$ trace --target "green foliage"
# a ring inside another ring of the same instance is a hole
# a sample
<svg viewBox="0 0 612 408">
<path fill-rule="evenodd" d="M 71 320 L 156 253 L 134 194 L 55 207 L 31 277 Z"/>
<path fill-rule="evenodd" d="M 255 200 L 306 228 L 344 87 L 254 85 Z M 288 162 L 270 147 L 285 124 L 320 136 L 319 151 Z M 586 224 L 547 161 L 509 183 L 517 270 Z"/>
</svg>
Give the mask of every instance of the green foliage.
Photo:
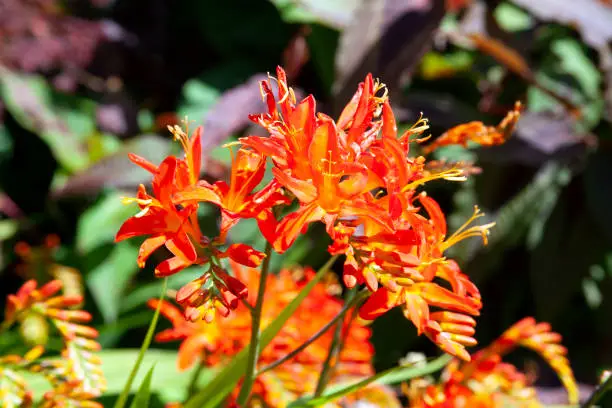
<svg viewBox="0 0 612 408">
<path fill-rule="evenodd" d="M 371 384 L 379 384 L 383 385 L 396 384 L 408 381 L 415 378 L 423 377 L 441 370 L 452 358 L 448 355 L 444 355 L 432 361 L 419 366 L 398 366 L 381 372 L 357 382 L 347 385 L 338 385 L 330 386 L 321 397 L 313 398 L 302 398 L 289 405 L 290 408 L 305 407 L 313 407 L 320 406 L 338 399 L 351 393 L 364 388 Z"/>
<path fill-rule="evenodd" d="M 150 402 L 151 386 L 152 379 L 155 366 L 154 364 L 148 371 L 131 403 L 130 408 L 145 408 L 149 407 Z"/>
<path fill-rule="evenodd" d="M 610 55 L 610 9 L 598 0 L 586 0 L 581 5 L 563 0 L 519 0 L 495 2 L 495 8 L 480 2 L 469 13 L 445 14 L 441 2 L 396 2 L 392 0 L 235 0 L 217 3 L 192 0 L 170 5 L 159 2 L 109 2 L 104 6 L 63 4 L 57 15 L 95 20 L 113 38 L 93 52 L 85 65 L 71 63 L 69 69 L 51 62 L 31 69 L 25 64 L 1 63 L 0 76 L 0 276 L 4 298 L 20 279 L 14 247 L 19 240 L 38 247 L 49 232 L 61 236 L 61 262 L 82 272 L 87 307 L 106 350 L 100 353 L 108 382 L 107 402 L 119 395 L 123 405 L 133 393 L 133 407 L 185 399 L 191 372 L 177 373 L 175 352 L 149 349 L 145 355 L 132 348 L 140 345 L 151 315 L 144 303 L 162 291 L 163 283 L 153 277 L 149 265 L 140 273 L 135 261 L 139 242 L 113 243 L 121 222 L 138 211 L 137 205 L 123 205 L 122 197 L 132 197 L 142 182 L 150 192 L 150 173 L 127 160 L 127 153 L 139 154 L 157 165 L 168 154 L 181 154 L 165 128 L 166 112 L 181 120 L 187 115 L 191 128 L 205 123 L 203 178 L 227 178 L 228 150 L 217 145 L 260 130 L 244 115 L 265 110 L 254 78 L 274 71 L 276 64 L 297 67 L 288 81 L 300 92 L 317 94 L 318 109 L 336 115 L 368 71 L 388 85 L 401 130 L 415 122 L 421 110 L 429 119 L 433 138 L 453 126 L 476 119 L 494 125 L 517 99 L 525 104 L 522 123 L 506 145 L 488 149 L 451 146 L 435 151 L 435 159 L 473 162 L 485 170 L 467 182 L 437 189 L 451 232 L 471 215 L 474 202 L 482 202 L 488 221 L 496 221 L 487 248 L 469 241 L 451 249 L 464 271 L 479 285 L 486 306 L 477 328 L 478 338 L 487 339 L 526 314 L 550 321 L 566 337 L 570 356 L 577 355 L 577 373 L 582 382 L 595 383 L 595 372 L 611 364 L 608 341 L 612 333 L 608 320 L 612 309 L 612 144 L 612 62 L 606 60 Z M 392 313 L 373 324 L 377 368 L 393 366 L 408 348 L 421 347 L 402 315 Z M 225 398 L 246 370 L 245 351 L 215 375 L 207 371 L 188 407 L 213 407 Z M 328 257 L 321 229 L 313 225 L 284 255 L 272 257 L 272 271 L 291 264 L 320 266 Z M 461 35 L 474 32 L 499 40 L 516 51 L 535 74 L 530 82 L 469 45 Z M 242 221 L 230 232 L 230 239 L 263 249 L 265 245 L 254 220 Z M 414 368 L 406 367 L 380 373 L 364 382 L 390 383 L 411 378 Z M 129 131 L 111 134 L 99 114 L 104 105 L 118 109 L 111 123 L 132 124 Z M 202 273 L 197 265 L 168 278 L 168 289 L 173 292 Z M 296 299 L 262 335 L 266 345 L 300 301 Z M 59 43 L 67 46 L 64 59 L 88 54 L 81 48 L 88 36 Z M 218 215 L 212 207 L 199 214 L 202 230 L 217 231 Z M 358 385 L 330 388 L 323 398 L 303 402 L 308 407 L 345 394 Z M 50 333 L 28 322 L 22 327 L 31 342 L 39 342 Z M 132 384 L 125 388 L 129 368 L 138 358 L 152 371 L 129 377 Z M 4 351 L 22 346 L 18 338 L 2 334 L 0 346 Z M 48 387 L 43 381 L 24 376 L 39 398 Z M 52 49 L 34 49 L 20 53 L 35 60 Z M 62 75 L 76 78 L 74 87 L 61 88 Z M 0 389 L 16 385 L 0 375 Z M 568 101 L 581 115 L 567 111 Z M 493 319 L 488 311 L 502 311 Z M 162 250 L 151 258 L 162 258 Z"/>
<path fill-rule="evenodd" d="M 247 346 L 231 360 L 231 362 L 211 381 L 185 404 L 185 408 L 211 408 L 215 407 L 226 398 L 226 397 L 234 388 L 240 379 L 245 373 L 247 368 L 248 346 Z M 260 347 L 263 349 L 268 345 L 319 281 L 327 274 L 336 257 L 333 257 L 320 269 L 310 282 L 304 286 L 300 292 L 279 314 L 270 324 L 263 329 L 260 340 Z"/>
</svg>

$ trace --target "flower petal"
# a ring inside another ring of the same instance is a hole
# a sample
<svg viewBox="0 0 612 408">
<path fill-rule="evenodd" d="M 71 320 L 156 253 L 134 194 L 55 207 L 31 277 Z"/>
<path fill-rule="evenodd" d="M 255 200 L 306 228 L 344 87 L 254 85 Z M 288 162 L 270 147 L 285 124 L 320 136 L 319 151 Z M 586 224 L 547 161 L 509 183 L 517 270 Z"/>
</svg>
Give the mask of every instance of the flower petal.
<svg viewBox="0 0 612 408">
<path fill-rule="evenodd" d="M 151 254 L 160 247 L 165 244 L 168 239 L 166 235 L 162 234 L 155 237 L 152 237 L 145 240 L 140 247 L 137 258 L 137 263 L 140 268 L 144 268 L 146 261 Z"/>
<path fill-rule="evenodd" d="M 248 245 L 240 243 L 236 243 L 229 246 L 222 256 L 226 256 L 240 264 L 245 266 L 252 267 L 256 267 L 260 265 L 262 261 L 265 257 L 264 253 L 256 250 Z"/>
<path fill-rule="evenodd" d="M 178 272 L 191 264 L 191 263 L 187 262 L 179 257 L 175 256 L 166 260 L 162 262 L 156 267 L 155 272 L 155 277 L 166 277 Z"/>
</svg>

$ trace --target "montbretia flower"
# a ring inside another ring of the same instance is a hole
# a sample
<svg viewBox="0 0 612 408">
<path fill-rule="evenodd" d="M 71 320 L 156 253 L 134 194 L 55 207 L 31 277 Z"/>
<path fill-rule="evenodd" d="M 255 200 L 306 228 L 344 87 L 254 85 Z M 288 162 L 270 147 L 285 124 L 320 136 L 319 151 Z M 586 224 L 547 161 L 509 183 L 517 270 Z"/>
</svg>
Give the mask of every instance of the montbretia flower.
<svg viewBox="0 0 612 408">
<path fill-rule="evenodd" d="M 469 141 L 482 146 L 492 146 L 501 144 L 505 142 L 511 134 L 520 116 L 522 108 L 520 102 L 517 102 L 513 110 L 509 112 L 503 120 L 496 127 L 486 126 L 481 122 L 475 121 L 459 125 L 450 129 L 424 148 L 424 153 L 430 153 L 442 146 L 453 145 L 460 145 L 466 148 Z"/>
<path fill-rule="evenodd" d="M 186 369 L 196 363 L 213 366 L 227 362 L 250 342 L 251 314 L 244 305 L 239 305 L 231 315 L 208 324 L 201 321 L 186 321 L 180 308 L 168 302 L 162 302 L 161 312 L 174 326 L 156 335 L 156 341 L 182 340 L 177 363 L 180 370 Z M 258 377 L 254 399 L 260 398 L 270 407 L 282 407 L 299 397 L 313 392 L 334 333 L 329 331 L 291 359 Z M 319 282 L 269 345 L 262 350 L 258 364 L 261 368 L 283 357 L 314 335 L 322 326 L 335 317 L 342 307 L 342 302 L 329 293 L 329 286 Z M 334 378 L 338 381 L 349 381 L 373 374 L 371 363 L 373 348 L 369 341 L 370 329 L 357 322 L 346 319 L 344 346 L 337 361 Z M 268 277 L 268 288 L 262 311 L 262 327 L 272 322 L 284 307 L 290 303 L 314 274 L 312 269 L 283 269 L 278 275 Z M 246 282 L 250 293 L 255 293 L 259 278 L 259 271 L 232 263 L 230 271 L 236 281 Z M 396 405 L 390 403 L 389 407 L 399 407 L 399 403 L 381 388 L 374 388 L 382 395 L 387 395 L 390 401 L 395 401 Z M 252 295 L 244 300 L 253 305 L 255 301 Z M 149 302 L 151 308 L 158 306 L 157 299 Z M 367 398 L 361 394 L 364 403 Z"/>
<path fill-rule="evenodd" d="M 43 406 L 60 406 L 60 402 L 75 402 L 73 406 L 100 406 L 90 400 L 100 395 L 106 390 L 106 382 L 101 367 L 101 361 L 96 353 L 101 347 L 96 341 L 98 334 L 96 330 L 83 324 L 91 320 L 92 316 L 84 310 L 74 310 L 73 307 L 82 303 L 82 296 L 56 295 L 62 288 L 62 284 L 58 279 L 45 284 L 39 288 L 36 281 L 30 280 L 23 284 L 16 294 L 8 296 L 5 312 L 5 326 L 19 321 L 23 326 L 27 322 L 31 326 L 21 332 L 32 331 L 32 317 L 38 317 L 37 324 L 50 322 L 61 336 L 64 346 L 61 359 L 51 359 L 39 358 L 44 350 L 42 345 L 35 347 L 22 358 L 18 356 L 8 356 L 0 359 L 0 372 L 5 372 L 6 378 L 11 377 L 18 389 L 8 390 L 4 389 L 0 390 L 3 400 L 12 396 L 27 400 L 27 393 L 22 395 L 23 388 L 19 380 L 20 375 L 8 372 L 12 368 L 5 365 L 9 362 L 13 365 L 22 363 L 24 369 L 33 373 L 40 373 L 46 377 L 54 389 L 45 395 L 46 401 Z"/>
<path fill-rule="evenodd" d="M 482 305 L 478 289 L 451 259 L 446 258 L 445 251 L 458 242 L 471 237 L 481 237 L 486 245 L 489 230 L 495 224 L 471 225 L 472 221 L 483 215 L 479 210 L 455 233 L 447 234 L 446 217 L 435 200 L 419 189 L 434 180 L 462 181 L 474 171 L 464 164 L 429 165 L 424 156 L 410 156 L 410 144 L 424 142 L 428 123 L 422 117 L 404 133 L 399 133 L 385 86 L 370 75 L 361 83 L 337 121 L 316 111 L 315 99 L 310 95 L 298 103 L 293 91 L 287 84 L 284 70 L 277 68 L 277 96 L 273 92 L 272 80 L 261 81 L 261 91 L 268 108 L 266 113 L 250 117 L 269 132 L 269 137 L 250 136 L 239 139 L 242 145 L 272 160 L 272 172 L 276 181 L 297 200 L 299 206 L 279 220 L 273 245 L 277 252 L 286 251 L 311 222 L 323 222 L 332 241 L 329 253 L 346 256 L 343 279 L 348 287 L 364 284 L 373 292 L 360 311 L 362 318 L 373 319 L 396 306 L 401 306 L 407 318 L 413 322 L 419 334 L 425 334 L 444 350 L 467 360 L 471 357 L 464 347 L 475 344 L 473 316 L 477 316 Z M 499 144 L 508 137 L 519 116 L 520 106 L 495 128 L 473 124 L 449 133 L 430 146 L 476 140 L 484 145 Z"/>
<path fill-rule="evenodd" d="M 519 371 L 513 364 L 503 362 L 503 356 L 518 346 L 528 347 L 539 353 L 558 374 L 568 393 L 569 404 L 578 403 L 578 390 L 566 354 L 566 349 L 560 345 L 561 336 L 551 331 L 550 325 L 546 323 L 536 323 L 533 318 L 525 318 L 511 327 L 489 346 L 475 353 L 469 363 L 453 360 L 445 369 L 438 383 L 434 384 L 423 379 L 413 380 L 405 390 L 410 401 L 409 406 L 413 408 L 432 408 L 461 407 L 498 408 L 509 406 L 536 408 L 542 406 L 538 401 L 535 389 L 531 383 L 533 377 Z"/>
<path fill-rule="evenodd" d="M 242 218 L 257 218 L 268 239 L 272 240 L 276 227 L 276 221 L 272 213 L 272 206 L 288 202 L 280 192 L 279 184 L 274 181 L 254 195 L 251 191 L 261 182 L 265 168 L 265 158 L 241 148 L 233 162 L 230 184 L 220 181 L 212 185 L 200 180 L 202 127 L 198 128 L 191 137 L 178 126 L 168 127 L 176 139 L 181 143 L 185 153 L 184 158 L 168 157 L 159 165 L 155 165 L 136 155 L 129 155 L 132 161 L 153 174 L 152 195 L 148 194 L 144 186 L 140 185 L 137 198 L 129 198 L 124 201 L 137 203 L 141 209 L 139 213 L 124 222 L 116 236 L 117 241 L 141 235 L 149 236 L 141 246 L 137 260 L 139 266 L 144 267 L 146 260 L 163 245 L 174 255 L 156 266 L 155 273 L 158 277 L 169 276 L 191 265 L 202 265 L 205 270 L 201 277 L 181 288 L 179 302 L 184 305 L 189 320 L 200 318 L 210 322 L 217 312 L 225 317 L 246 294 L 244 285 L 223 272 L 218 265 L 225 257 L 246 266 L 257 267 L 266 255 L 243 243 L 231 243 L 223 250 L 227 231 Z M 198 224 L 197 211 L 200 202 L 210 202 L 219 206 L 222 212 L 222 223 L 219 237 L 212 239 L 203 235 Z"/>
<path fill-rule="evenodd" d="M 116 242 L 129 238 L 141 235 L 149 235 L 140 248 L 137 261 L 140 267 L 144 267 L 147 258 L 156 250 L 164 245 L 175 256 L 158 265 L 155 270 L 156 276 L 167 276 L 175 273 L 196 262 L 198 257 L 193 241 L 198 242 L 202 237 L 196 217 L 197 205 L 178 206 L 173 203 L 172 196 L 177 190 L 177 180 L 179 160 L 172 156 L 165 159 L 155 170 L 153 181 L 153 196 L 147 194 L 144 186 L 140 185 L 137 198 L 125 200 L 137 202 L 141 209 L 139 213 L 125 221 L 116 235 Z"/>
<path fill-rule="evenodd" d="M 23 320 L 31 313 L 47 316 L 50 318 L 68 322 L 72 321 L 77 322 L 85 322 L 91 320 L 91 315 L 87 312 L 80 310 L 65 309 L 79 304 L 83 301 L 81 296 L 75 296 L 55 295 L 62 289 L 62 283 L 58 280 L 54 280 L 47 283 L 39 288 L 36 280 L 30 280 L 23 284 L 16 294 L 9 294 L 7 297 L 7 302 L 5 310 L 5 322 L 11 322 L 18 320 Z"/>
<path fill-rule="evenodd" d="M 254 190 L 261 182 L 265 172 L 265 159 L 262 155 L 246 149 L 239 149 L 235 156 L 232 153 L 232 164 L 229 184 L 223 181 L 218 181 L 211 185 L 204 180 L 194 185 L 177 193 L 174 198 L 175 202 L 180 205 L 196 202 L 211 202 L 220 207 L 222 216 L 220 231 L 220 235 L 217 240 L 223 243 L 228 232 L 240 219 L 255 218 L 263 235 L 271 242 L 274 238 L 276 224 L 272 209 L 276 205 L 289 203 L 287 198 L 280 193 L 280 186 L 277 181 L 273 180 L 254 194 Z"/>
</svg>

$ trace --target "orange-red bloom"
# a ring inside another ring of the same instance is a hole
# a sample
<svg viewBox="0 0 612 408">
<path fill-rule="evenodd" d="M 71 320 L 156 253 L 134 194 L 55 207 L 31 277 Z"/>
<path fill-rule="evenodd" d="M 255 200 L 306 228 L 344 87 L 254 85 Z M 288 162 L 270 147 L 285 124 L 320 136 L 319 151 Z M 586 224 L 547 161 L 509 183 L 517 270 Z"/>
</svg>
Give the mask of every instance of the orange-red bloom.
<svg viewBox="0 0 612 408">
<path fill-rule="evenodd" d="M 257 218 L 263 230 L 269 232 L 268 236 L 271 240 L 277 223 L 271 212 L 272 206 L 287 201 L 279 192 L 278 184 L 273 182 L 256 194 L 251 191 L 261 182 L 265 168 L 265 159 L 241 148 L 233 165 L 230 184 L 220 181 L 211 186 L 204 181 L 199 181 L 201 161 L 201 147 L 202 127 L 198 128 L 191 137 L 179 127 L 168 128 L 182 145 L 185 152 L 184 159 L 168 156 L 158 167 L 137 155 L 129 155 L 133 162 L 152 173 L 153 194 L 149 195 L 142 184 L 139 188 L 137 198 L 125 200 L 137 203 L 141 209 L 139 213 L 125 221 L 116 235 L 117 241 L 141 235 L 149 236 L 141 246 L 137 260 L 139 266 L 143 267 L 149 256 L 161 246 L 165 246 L 174 256 L 156 266 L 155 272 L 158 277 L 171 275 L 191 265 L 208 265 L 203 275 L 186 285 L 180 292 L 179 302 L 184 305 L 189 319 L 202 318 L 210 322 L 217 311 L 224 316 L 229 315 L 229 310 L 235 308 L 238 300 L 246 295 L 245 286 L 224 272 L 218 265 L 220 259 L 227 258 L 250 267 L 258 267 L 265 255 L 245 244 L 233 243 L 224 250 L 218 247 L 223 244 L 228 231 L 240 218 Z M 197 212 L 200 201 L 212 202 L 222 208 L 221 235 L 213 240 L 202 235 L 198 222 Z"/>
<path fill-rule="evenodd" d="M 513 110 L 509 112 L 503 120 L 495 127 L 485 125 L 481 122 L 475 121 L 453 127 L 439 137 L 433 142 L 424 148 L 424 153 L 430 153 L 440 147 L 450 145 L 460 145 L 466 148 L 469 141 L 484 146 L 492 146 L 501 144 L 505 142 L 511 134 L 519 118 L 522 107 L 518 101 Z"/>
<path fill-rule="evenodd" d="M 446 217 L 434 199 L 416 190 L 430 181 L 437 179 L 460 181 L 472 172 L 462 166 L 428 166 L 424 157 L 409 157 L 409 147 L 413 136 L 421 137 L 428 123 L 422 118 L 404 133 L 398 134 L 396 123 L 384 85 L 367 76 L 336 122 L 326 115 L 316 112 L 314 99 L 311 95 L 298 103 L 282 69 L 277 68 L 278 96 L 273 95 L 271 80 L 261 82 L 261 90 L 268 107 L 268 113 L 251 116 L 253 120 L 268 130 L 269 137 L 250 136 L 240 139 L 242 145 L 272 159 L 274 179 L 297 199 L 299 207 L 279 221 L 273 245 L 278 252 L 284 252 L 311 222 L 320 221 L 326 224 L 327 231 L 333 242 L 329 249 L 330 253 L 346 255 L 344 281 L 349 287 L 364 283 L 374 293 L 361 310 L 361 317 L 373 319 L 395 306 L 402 306 L 406 317 L 412 320 L 419 332 L 428 336 L 443 349 L 466 360 L 470 358 L 464 346 L 475 345 L 473 316 L 478 315 L 481 304 L 479 291 L 460 270 L 457 264 L 445 257 L 444 252 L 458 241 L 480 235 L 485 242 L 491 224 L 470 227 L 471 220 L 483 215 L 479 212 L 454 234 L 447 235 Z M 518 117 L 518 108 L 494 130 L 507 137 Z M 461 139 L 448 142 L 461 142 L 466 138 L 477 139 L 485 144 L 499 143 L 501 136 L 490 142 L 467 127 Z M 450 289 L 439 284 L 440 279 L 446 281 Z"/>
<path fill-rule="evenodd" d="M 249 310 L 241 304 L 232 315 L 211 324 L 185 321 L 181 309 L 165 301 L 161 307 L 162 314 L 171 321 L 173 327 L 156 335 L 157 341 L 181 340 L 178 363 L 179 369 L 185 369 L 198 362 L 212 366 L 222 363 L 236 354 L 249 343 L 251 319 Z M 259 376 L 254 392 L 271 407 L 281 407 L 301 396 L 314 391 L 320 370 L 332 339 L 333 333 L 329 331 L 289 361 Z M 318 283 L 268 347 L 262 350 L 258 364 L 260 368 L 283 357 L 307 340 L 336 315 L 342 307 L 342 302 L 330 294 L 327 285 Z M 334 377 L 338 380 L 348 380 L 373 374 L 371 363 L 373 348 L 369 342 L 370 330 L 356 322 L 346 321 L 344 346 L 337 362 Z M 315 273 L 309 269 L 284 269 L 277 275 L 269 276 L 262 314 L 262 326 L 267 326 L 296 295 Z M 232 271 L 237 280 L 247 282 L 248 288 L 255 289 L 259 280 L 258 271 L 232 263 Z M 158 300 L 151 300 L 148 306 L 156 308 Z M 254 304 L 252 295 L 247 301 Z"/>
<path fill-rule="evenodd" d="M 239 149 L 235 157 L 232 157 L 232 164 L 229 184 L 223 181 L 218 181 L 212 185 L 202 180 L 198 184 L 177 193 L 175 197 L 175 203 L 182 204 L 193 202 L 211 202 L 220 207 L 222 214 L 219 242 L 224 243 L 228 230 L 241 219 L 256 218 L 262 233 L 269 241 L 273 241 L 276 225 L 276 221 L 271 210 L 275 205 L 288 203 L 286 197 L 280 193 L 280 186 L 275 179 L 254 194 L 253 190 L 262 182 L 265 170 L 265 158 L 259 154 L 245 149 Z"/>
<path fill-rule="evenodd" d="M 155 169 L 153 181 L 153 196 L 147 194 L 144 186 L 140 185 L 137 197 L 134 201 L 140 206 L 141 212 L 125 221 L 116 235 L 116 242 L 139 235 L 151 235 L 142 243 L 138 256 L 138 265 L 143 268 L 145 261 L 155 250 L 164 245 L 175 256 L 158 265 L 155 271 L 157 276 L 168 276 L 194 263 L 198 257 L 192 240 L 199 242 L 201 235 L 196 216 L 197 205 L 177 206 L 172 201 L 173 194 L 177 191 L 181 165 L 179 160 L 172 156 L 167 158 Z"/>
<path fill-rule="evenodd" d="M 509 406 L 536 408 L 541 406 L 537 399 L 535 390 L 531 385 L 531 378 L 512 365 L 501 360 L 504 355 L 518 346 L 528 347 L 539 353 L 557 373 L 568 392 L 568 399 L 571 405 L 578 403 L 578 391 L 566 354 L 566 349 L 560 345 L 561 336 L 551 331 L 550 325 L 546 323 L 536 323 L 533 318 L 525 318 L 514 325 L 505 332 L 492 344 L 474 354 L 471 362 L 466 363 L 455 360 L 445 368 L 439 384 L 431 384 L 422 379 L 412 381 L 407 391 L 410 401 L 410 407 L 417 408 L 473 408 L 498 408 Z"/>
</svg>

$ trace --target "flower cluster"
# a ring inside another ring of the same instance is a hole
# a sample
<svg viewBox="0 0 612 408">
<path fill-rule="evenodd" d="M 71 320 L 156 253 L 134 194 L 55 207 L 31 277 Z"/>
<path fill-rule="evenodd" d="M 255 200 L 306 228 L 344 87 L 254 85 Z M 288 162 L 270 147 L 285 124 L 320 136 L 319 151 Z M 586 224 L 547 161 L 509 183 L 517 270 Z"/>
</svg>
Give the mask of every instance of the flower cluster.
<svg viewBox="0 0 612 408">
<path fill-rule="evenodd" d="M 228 232 L 240 219 L 255 218 L 262 234 L 277 253 L 284 253 L 312 222 L 323 222 L 331 241 L 329 254 L 345 256 L 343 280 L 347 287 L 365 284 L 372 294 L 360 311 L 361 318 L 372 320 L 395 306 L 401 306 L 420 334 L 424 334 L 445 351 L 466 360 L 470 358 L 464 347 L 474 345 L 474 318 L 482 307 L 479 291 L 454 261 L 444 257 L 445 250 L 465 238 L 480 237 L 485 241 L 492 223 L 473 227 L 472 221 L 483 214 L 476 208 L 473 217 L 455 233 L 447 233 L 446 218 L 436 201 L 419 189 L 428 181 L 439 179 L 463 181 L 472 169 L 433 162 L 430 167 L 424 156 L 409 156 L 411 142 L 427 140 L 421 137 L 428 127 L 426 120 L 421 119 L 405 132 L 399 134 L 385 86 L 368 75 L 337 120 L 316 111 L 316 102 L 312 95 L 298 102 L 293 91 L 287 84 L 285 73 L 279 66 L 276 77 L 259 83 L 268 112 L 249 117 L 268 131 L 268 137 L 248 136 L 231 145 L 241 145 L 232 155 L 230 182 L 219 181 L 213 184 L 198 179 L 200 170 L 202 129 L 198 128 L 192 136 L 177 126 L 169 128 L 185 149 L 185 158 L 168 157 L 158 166 L 132 154 L 131 160 L 153 174 L 152 195 L 141 185 L 136 198 L 126 200 L 138 203 L 142 211 L 124 223 L 117 235 L 117 241 L 138 235 L 148 235 L 140 250 L 137 261 L 141 267 L 156 248 L 164 246 L 174 255 L 157 266 L 156 276 L 167 276 L 193 264 L 206 265 L 202 276 L 180 289 L 175 300 L 183 306 L 187 319 L 212 321 L 216 313 L 225 316 L 248 296 L 247 285 L 224 270 L 220 259 L 226 258 L 248 267 L 257 267 L 267 254 L 240 243 L 227 243 Z M 483 130 L 476 134 L 461 130 L 451 130 L 448 134 L 470 135 L 469 139 L 487 145 L 498 143 L 510 132 L 519 115 L 518 107 L 496 128 L 489 128 L 478 122 L 467 127 Z M 197 222 L 197 208 L 202 203 L 212 203 L 222 211 L 219 235 L 213 238 L 203 236 Z M 446 137 L 437 144 L 464 143 L 465 137 Z M 272 179 L 264 183 L 266 164 L 271 164 Z"/>
<path fill-rule="evenodd" d="M 41 245 L 33 246 L 24 241 L 20 241 L 15 244 L 14 251 L 22 261 L 16 267 L 16 272 L 25 280 L 35 280 L 40 283 L 45 283 L 51 280 L 58 280 L 62 282 L 62 290 L 65 295 L 69 295 L 82 296 L 84 292 L 81 273 L 77 269 L 57 263 L 56 256 L 57 252 L 60 247 L 60 238 L 54 234 L 50 234 L 45 236 Z"/>
<path fill-rule="evenodd" d="M 0 358 L 0 394 L 2 401 L 15 400 L 15 406 L 21 406 L 33 398 L 27 384 L 19 372 L 27 371 L 44 375 L 54 388 L 44 395 L 44 407 L 60 407 L 64 406 L 101 408 L 101 405 L 91 400 L 101 395 L 106 388 L 106 382 L 101 367 L 101 361 L 95 352 L 100 350 L 100 345 L 94 340 L 98 335 L 96 330 L 83 324 L 91 320 L 91 316 L 87 311 L 70 309 L 83 301 L 81 296 L 56 294 L 62 289 L 62 283 L 58 280 L 53 280 L 39 288 L 36 281 L 30 279 L 15 294 L 8 296 L 5 311 L 5 318 L 2 328 L 7 328 L 16 323 L 21 324 L 22 334 L 31 333 L 24 338 L 33 342 L 40 343 L 22 357 L 16 355 Z M 48 339 L 48 321 L 60 334 L 64 347 L 61 359 L 40 359 Z"/>
<path fill-rule="evenodd" d="M 468 363 L 455 360 L 446 367 L 441 377 L 440 383 L 435 384 L 423 379 L 413 380 L 406 391 L 410 399 L 410 408 L 421 408 L 469 407 L 492 408 L 507 406 L 528 407 L 532 408 L 540 407 L 535 390 L 531 385 L 532 377 L 521 372 L 513 365 L 502 361 L 503 356 L 518 346 L 530 348 L 542 356 L 557 373 L 568 393 L 568 399 L 571 404 L 578 404 L 578 389 L 566 356 L 567 350 L 560 345 L 561 337 L 558 333 L 552 332 L 549 323 L 536 323 L 533 318 L 525 318 L 511 327 L 489 346 L 477 352 Z"/>
<path fill-rule="evenodd" d="M 289 354 L 316 334 L 325 324 L 333 319 L 342 309 L 342 302 L 330 293 L 331 284 L 318 283 L 268 346 L 262 350 L 259 360 L 259 368 L 264 372 L 258 377 L 254 392 L 254 400 L 261 399 L 270 407 L 282 407 L 300 397 L 313 392 L 334 333 L 329 330 L 292 358 L 268 370 L 264 368 Z M 218 366 L 228 361 L 248 344 L 251 322 L 251 314 L 246 306 L 241 305 L 228 318 L 218 319 L 210 324 L 201 321 L 193 322 L 185 320 L 180 309 L 169 302 L 163 301 L 160 311 L 174 326 L 157 334 L 156 340 L 161 342 L 181 340 L 178 362 L 179 369 L 184 370 L 197 363 L 207 366 Z M 332 381 L 343 382 L 374 374 L 372 364 L 373 348 L 369 341 L 370 329 L 348 316 L 343 322 L 343 348 L 336 361 Z M 262 323 L 264 327 L 275 319 L 283 308 L 290 303 L 315 273 L 310 268 L 282 269 L 278 274 L 268 276 L 269 291 L 264 301 L 262 312 Z M 366 402 L 370 397 L 385 398 L 390 403 L 381 406 L 400 407 L 391 391 L 384 387 L 370 387 L 358 395 L 348 397 Z M 232 263 L 232 271 L 237 278 L 244 281 L 249 289 L 258 287 L 259 271 Z M 158 300 L 151 300 L 148 305 L 155 309 L 158 305 Z M 250 295 L 246 302 L 255 305 L 254 296 Z"/>
</svg>

